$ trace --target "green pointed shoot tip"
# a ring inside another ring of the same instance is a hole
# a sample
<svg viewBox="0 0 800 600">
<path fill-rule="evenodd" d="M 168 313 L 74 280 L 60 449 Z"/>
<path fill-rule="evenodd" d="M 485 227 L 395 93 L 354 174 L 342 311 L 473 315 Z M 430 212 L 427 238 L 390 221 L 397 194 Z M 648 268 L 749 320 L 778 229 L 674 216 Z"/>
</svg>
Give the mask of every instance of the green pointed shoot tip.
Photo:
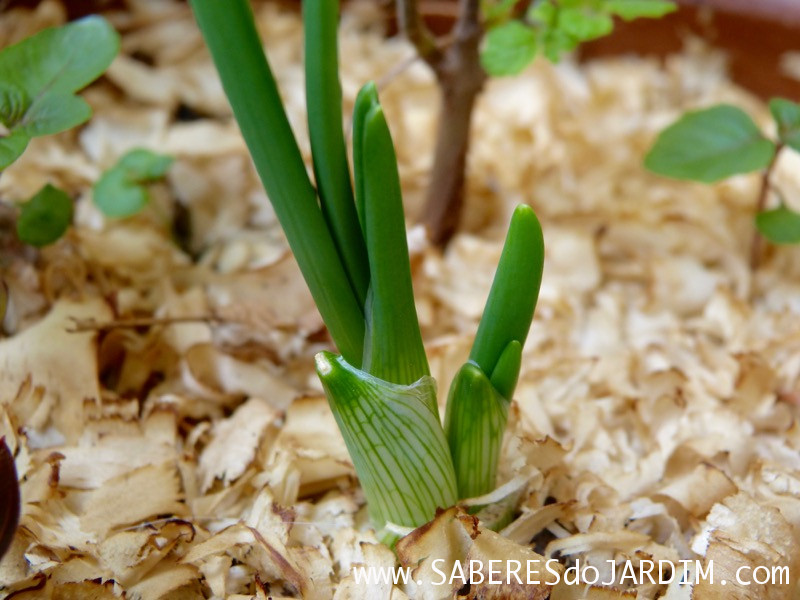
<svg viewBox="0 0 800 600">
<path fill-rule="evenodd" d="M 370 270 L 370 286 L 365 312 L 367 323 L 362 368 L 377 377 L 393 383 L 408 385 L 430 373 L 419 327 L 414 299 L 400 183 L 395 152 L 389 129 L 380 104 L 374 101 L 366 114 L 357 114 L 360 152 L 357 167 L 360 179 L 356 186 L 357 200 L 364 229 Z M 367 98 L 374 93 L 367 88 Z"/>
<path fill-rule="evenodd" d="M 364 126 L 367 116 L 374 106 L 378 104 L 377 86 L 370 80 L 359 91 L 354 106 L 352 127 L 353 151 L 353 160 L 355 195 L 357 212 L 364 237 L 366 238 L 366 232 L 364 220 L 364 175 L 366 171 L 364 160 L 364 151 L 363 147 L 364 137 Z"/>
<path fill-rule="evenodd" d="M 533 210 L 525 205 L 520 205 L 514 211 L 500 260 L 469 359 L 478 364 L 486 375 L 491 375 L 508 344 L 516 340 L 523 346 L 529 331 L 540 288 L 544 257 L 544 246 L 541 227 Z"/>
</svg>

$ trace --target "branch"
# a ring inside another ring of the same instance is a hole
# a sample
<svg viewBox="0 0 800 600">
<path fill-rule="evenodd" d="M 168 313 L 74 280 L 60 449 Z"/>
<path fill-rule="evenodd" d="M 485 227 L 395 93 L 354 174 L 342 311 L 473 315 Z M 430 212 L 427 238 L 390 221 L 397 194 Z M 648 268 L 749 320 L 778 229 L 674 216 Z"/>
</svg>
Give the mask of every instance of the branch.
<svg viewBox="0 0 800 600">
<path fill-rule="evenodd" d="M 418 5 L 418 0 L 396 0 L 397 16 L 399 27 L 402 32 L 415 47 L 419 56 L 433 67 L 441 60 L 441 53 L 432 34 L 423 21 Z"/>
<path fill-rule="evenodd" d="M 770 180 L 779 155 L 783 147 L 783 144 L 778 144 L 774 154 L 767 168 L 762 172 L 761 183 L 755 213 L 757 215 L 765 209 L 769 191 L 771 187 Z M 757 269 L 761 261 L 762 245 L 763 239 L 758 229 L 756 227 L 751 244 L 750 268 L 754 271 Z"/>
<path fill-rule="evenodd" d="M 480 0 L 459 0 L 459 16 L 455 26 L 456 38 L 467 36 L 477 35 L 480 31 Z"/>
</svg>

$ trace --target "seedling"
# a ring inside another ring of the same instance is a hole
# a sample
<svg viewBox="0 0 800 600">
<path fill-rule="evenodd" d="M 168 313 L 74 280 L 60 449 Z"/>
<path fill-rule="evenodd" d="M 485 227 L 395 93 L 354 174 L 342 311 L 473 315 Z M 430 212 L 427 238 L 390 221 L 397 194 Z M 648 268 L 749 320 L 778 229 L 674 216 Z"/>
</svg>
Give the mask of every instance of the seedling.
<svg viewBox="0 0 800 600">
<path fill-rule="evenodd" d="M 154 182 L 164 177 L 173 161 L 172 157 L 155 153 L 145 149 L 135 149 L 128 152 L 112 167 L 103 173 L 93 187 L 93 199 L 95 204 L 106 216 L 118 218 L 133 216 L 142 210 L 149 202 L 150 198 L 146 184 Z"/>
<path fill-rule="evenodd" d="M 458 16 L 446 42 L 435 39 L 423 20 L 416 0 L 396 0 L 398 21 L 402 30 L 415 47 L 419 56 L 430 66 L 436 76 L 441 92 L 441 99 L 434 159 L 424 212 L 421 216 L 434 243 L 444 246 L 457 229 L 463 204 L 466 159 L 469 147 L 469 132 L 473 107 L 487 77 L 520 73 L 539 53 L 554 61 L 583 42 L 607 35 L 613 28 L 613 17 L 630 20 L 642 17 L 660 17 L 676 9 L 673 1 L 652 0 L 460 0 Z"/>
<path fill-rule="evenodd" d="M 531 3 L 521 19 L 515 16 L 518 2 L 514 0 L 497 0 L 484 3 L 487 34 L 481 53 L 481 64 L 491 76 L 513 75 L 519 73 L 540 53 L 553 62 L 558 62 L 563 54 L 574 50 L 582 43 L 608 35 L 613 31 L 615 16 L 629 22 L 641 17 L 658 18 L 676 10 L 675 4 L 671 1 L 657 0 L 542 0 Z"/>
<path fill-rule="evenodd" d="M 522 205 L 516 209 L 470 359 L 454 380 L 448 401 L 446 427 L 441 426 L 435 385 L 430 375 L 415 309 L 399 177 L 392 139 L 374 84 L 366 84 L 357 98 L 353 118 L 353 185 L 343 137 L 337 47 L 338 5 L 330 0 L 304 1 L 308 114 L 316 188 L 312 185 L 290 127 L 246 0 L 192 0 L 192 5 L 251 155 L 311 292 L 341 356 L 326 352 L 316 356 L 316 369 L 364 490 L 371 518 L 382 539 L 390 543 L 405 528 L 418 526 L 433 518 L 436 509 L 451 506 L 461 498 L 485 494 L 495 488 L 496 468 L 509 403 L 519 374 L 522 348 L 530 326 L 541 280 L 544 248 L 540 226 L 531 208 Z"/>
<path fill-rule="evenodd" d="M 20 157 L 32 138 L 65 131 L 88 120 L 92 113 L 89 105 L 75 93 L 93 81 L 105 71 L 119 50 L 119 35 L 106 20 L 98 16 L 91 16 L 58 28 L 49 28 L 0 51 L 0 136 L 0 169 L 4 169 Z M 39 247 L 53 243 L 65 233 L 72 221 L 73 209 L 72 201 L 63 190 L 48 184 L 21 206 L 17 227 L 18 238 L 23 242 Z"/>
<path fill-rule="evenodd" d="M 761 236 L 776 244 L 800 244 L 800 214 L 787 207 L 779 190 L 775 189 L 771 177 L 779 153 L 785 146 L 800 152 L 800 105 L 785 99 L 775 98 L 770 101 L 770 110 L 777 127 L 777 140 L 767 139 L 750 116 L 737 107 L 723 104 L 687 113 L 661 133 L 645 158 L 644 165 L 655 173 L 677 179 L 713 183 L 738 174 L 761 171 L 761 185 L 756 204 L 755 219 L 756 230 L 751 247 L 751 266 L 755 268 L 760 260 L 760 246 Z M 771 189 L 779 198 L 779 207 L 771 209 L 765 208 Z"/>
<path fill-rule="evenodd" d="M 38 247 L 49 245 L 61 238 L 72 222 L 73 210 L 73 202 L 66 192 L 54 186 L 47 184 L 34 196 L 22 205 L 17 222 L 17 235 L 22 242 Z"/>
<path fill-rule="evenodd" d="M 85 122 L 92 115 L 89 105 L 74 93 L 93 81 L 105 71 L 119 50 L 119 36 L 106 20 L 97 16 L 90 16 L 62 27 L 46 29 L 0 52 L 0 121 L 6 130 L 0 138 L 0 169 L 5 168 L 21 155 L 31 138 L 61 132 Z"/>
</svg>

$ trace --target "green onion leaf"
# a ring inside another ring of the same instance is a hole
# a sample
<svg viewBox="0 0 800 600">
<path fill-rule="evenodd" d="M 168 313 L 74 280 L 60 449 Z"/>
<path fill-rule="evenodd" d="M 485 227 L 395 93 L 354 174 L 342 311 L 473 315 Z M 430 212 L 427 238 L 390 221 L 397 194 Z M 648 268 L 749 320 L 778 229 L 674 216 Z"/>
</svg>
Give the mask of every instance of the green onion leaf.
<svg viewBox="0 0 800 600">
<path fill-rule="evenodd" d="M 414 300 L 400 184 L 396 156 L 387 123 L 380 105 L 376 103 L 358 126 L 363 133 L 362 146 L 363 215 L 371 278 L 366 311 L 367 329 L 364 352 L 363 369 L 376 377 L 398 384 L 408 385 L 430 373 L 418 323 Z"/>
<path fill-rule="evenodd" d="M 501 354 L 493 371 L 490 376 L 490 380 L 493 386 L 500 394 L 503 397 L 510 400 L 513 396 L 519 376 L 521 365 L 522 344 L 518 340 L 513 340 L 506 347 Z"/>
<path fill-rule="evenodd" d="M 305 41 L 306 90 L 308 121 L 315 176 L 323 212 L 359 304 L 364 306 L 369 282 L 369 270 L 364 242 L 355 207 L 342 125 L 342 95 L 339 79 L 337 38 L 338 2 L 327 0 L 306 0 L 303 4 L 303 17 Z"/>
<path fill-rule="evenodd" d="M 366 239 L 366 229 L 364 219 L 364 175 L 365 171 L 363 143 L 364 137 L 364 126 L 368 114 L 378 103 L 377 88 L 373 81 L 369 81 L 360 89 L 355 102 L 353 116 L 352 132 L 353 140 L 353 160 L 356 208 L 363 235 Z"/>
<path fill-rule="evenodd" d="M 533 210 L 529 206 L 521 205 L 515 209 L 498 266 L 470 356 L 470 360 L 478 365 L 484 373 L 491 377 L 502 354 L 510 343 L 516 340 L 523 346 L 528 334 L 540 288 L 544 257 L 544 246 L 541 228 Z"/>
<path fill-rule="evenodd" d="M 360 366 L 363 352 L 365 326 L 363 308 L 356 296 L 318 203 L 316 193 L 307 175 L 304 163 L 283 107 L 275 80 L 265 56 L 249 4 L 246 0 L 190 0 L 194 13 L 218 71 L 225 91 L 264 186 L 320 313 L 341 353 L 352 364 Z"/>
<path fill-rule="evenodd" d="M 436 386 L 432 378 L 425 377 L 410 385 L 396 385 L 354 368 L 342 358 L 323 351 L 316 356 L 316 368 L 332 410 L 343 436 L 365 494 L 371 519 L 379 531 L 389 523 L 405 527 L 416 527 L 430 520 L 438 509 L 452 506 L 457 500 L 455 478 L 449 452 L 437 412 L 430 410 L 436 403 Z M 393 536 L 387 533 L 385 539 Z"/>
</svg>

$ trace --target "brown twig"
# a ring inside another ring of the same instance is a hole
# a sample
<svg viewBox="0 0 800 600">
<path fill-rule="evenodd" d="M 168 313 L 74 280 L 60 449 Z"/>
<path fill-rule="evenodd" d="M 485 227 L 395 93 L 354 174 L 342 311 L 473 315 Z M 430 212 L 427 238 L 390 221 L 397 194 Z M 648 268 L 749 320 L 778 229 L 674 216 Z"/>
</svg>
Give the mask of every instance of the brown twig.
<svg viewBox="0 0 800 600">
<path fill-rule="evenodd" d="M 771 186 L 770 179 L 783 145 L 779 143 L 770 162 L 761 174 L 761 184 L 756 205 L 755 216 L 761 213 L 766 208 L 766 204 Z M 762 254 L 763 238 L 756 226 L 751 243 L 750 262 L 751 271 L 755 271 L 759 266 Z"/>
<path fill-rule="evenodd" d="M 432 34 L 425 24 L 420 11 L 417 0 L 397 0 L 397 15 L 399 27 L 403 33 L 415 47 L 420 57 L 432 66 L 441 60 L 441 53 Z"/>
<path fill-rule="evenodd" d="M 430 66 L 436 75 L 441 93 L 438 130 L 433 163 L 422 220 L 426 225 L 430 239 L 436 245 L 444 247 L 456 231 L 461 218 L 464 198 L 466 159 L 469 147 L 470 124 L 475 101 L 487 77 L 479 61 L 479 47 L 482 35 L 479 0 L 459 0 L 457 18 L 451 34 L 452 42 L 444 48 L 438 46 L 422 20 L 417 0 L 397 0 L 398 18 L 401 30 L 415 46 L 419 54 Z"/>
<path fill-rule="evenodd" d="M 147 317 L 115 320 L 99 323 L 92 319 L 82 319 L 72 318 L 74 326 L 68 332 L 73 333 L 77 333 L 89 331 L 107 331 L 113 329 L 146 327 L 159 326 L 165 326 L 177 324 L 194 323 L 219 324 L 227 321 L 218 317 L 208 316 L 170 317 L 159 318 Z"/>
</svg>

